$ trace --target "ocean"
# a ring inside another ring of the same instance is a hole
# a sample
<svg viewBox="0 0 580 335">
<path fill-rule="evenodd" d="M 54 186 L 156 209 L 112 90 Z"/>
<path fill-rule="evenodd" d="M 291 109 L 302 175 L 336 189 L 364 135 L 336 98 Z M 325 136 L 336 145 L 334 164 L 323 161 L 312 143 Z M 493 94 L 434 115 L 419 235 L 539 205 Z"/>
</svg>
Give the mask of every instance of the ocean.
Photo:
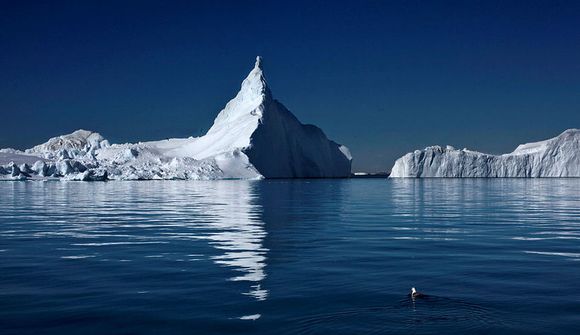
<svg viewBox="0 0 580 335">
<path fill-rule="evenodd" d="M 339 179 L 325 180 L 77 182 L 0 182 L 0 334 L 463 334 L 580 334 L 580 179 Z M 408 294 L 413 286 L 426 295 L 414 300 Z"/>
</svg>

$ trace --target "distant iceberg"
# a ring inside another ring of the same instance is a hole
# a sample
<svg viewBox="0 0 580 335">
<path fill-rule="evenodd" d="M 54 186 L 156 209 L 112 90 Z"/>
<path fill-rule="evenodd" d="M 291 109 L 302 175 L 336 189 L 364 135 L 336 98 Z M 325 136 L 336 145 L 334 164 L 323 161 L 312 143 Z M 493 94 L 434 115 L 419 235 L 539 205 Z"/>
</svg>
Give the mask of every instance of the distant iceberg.
<svg viewBox="0 0 580 335">
<path fill-rule="evenodd" d="M 328 139 L 320 128 L 300 123 L 297 118 L 273 97 L 263 74 L 261 57 L 257 57 L 254 67 L 242 84 L 239 92 L 216 117 L 213 125 L 205 136 L 126 144 L 111 144 L 98 133 L 85 130 L 79 130 L 67 135 L 51 138 L 45 143 L 23 151 L 8 149 L 0 149 L 0 178 L 13 180 L 57 178 L 88 181 L 93 180 L 210 179 L 313 178 L 346 177 L 350 175 L 352 158 L 348 148 Z"/>
<path fill-rule="evenodd" d="M 529 177 L 533 178 L 542 177 L 580 177 L 580 129 L 568 129 L 558 136 L 547 140 L 519 145 L 512 153 L 500 155 L 494 155 L 482 153 L 465 149 L 457 150 L 450 146 L 445 147 L 433 146 L 406 154 L 395 162 L 390 174 L 390 178 L 405 177 L 415 178 L 426 177 Z"/>
</svg>

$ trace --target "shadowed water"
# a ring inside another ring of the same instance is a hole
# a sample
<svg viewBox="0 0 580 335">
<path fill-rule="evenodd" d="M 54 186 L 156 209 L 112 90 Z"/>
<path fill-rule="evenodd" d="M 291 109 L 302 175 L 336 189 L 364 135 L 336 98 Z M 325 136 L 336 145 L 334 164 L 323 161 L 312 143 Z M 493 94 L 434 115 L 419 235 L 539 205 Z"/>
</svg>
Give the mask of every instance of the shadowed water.
<svg viewBox="0 0 580 335">
<path fill-rule="evenodd" d="M 452 333 L 489 334 L 576 334 L 580 332 L 580 199 L 580 179 L 358 180 L 166 182 L 119 182 L 97 183 L 54 182 L 0 182 L 0 334 L 425 334 Z M 412 300 L 407 295 L 413 285 L 429 296 Z"/>
</svg>

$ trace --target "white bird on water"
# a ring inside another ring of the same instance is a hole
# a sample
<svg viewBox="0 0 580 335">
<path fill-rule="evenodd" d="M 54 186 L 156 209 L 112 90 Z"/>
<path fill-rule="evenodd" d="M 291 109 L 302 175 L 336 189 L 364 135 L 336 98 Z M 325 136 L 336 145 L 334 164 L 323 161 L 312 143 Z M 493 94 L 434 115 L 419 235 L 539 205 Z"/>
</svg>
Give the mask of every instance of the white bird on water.
<svg viewBox="0 0 580 335">
<path fill-rule="evenodd" d="M 416 298 L 422 298 L 426 296 L 424 294 L 417 291 L 415 287 L 412 287 L 411 290 L 411 295 L 410 293 L 411 298 L 415 299 Z"/>
</svg>

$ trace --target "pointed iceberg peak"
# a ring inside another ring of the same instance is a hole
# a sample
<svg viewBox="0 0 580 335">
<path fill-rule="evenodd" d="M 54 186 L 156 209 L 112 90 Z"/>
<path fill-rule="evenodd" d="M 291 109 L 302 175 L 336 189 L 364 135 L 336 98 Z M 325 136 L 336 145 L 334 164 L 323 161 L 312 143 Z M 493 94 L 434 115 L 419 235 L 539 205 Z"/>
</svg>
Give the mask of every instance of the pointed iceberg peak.
<svg viewBox="0 0 580 335">
<path fill-rule="evenodd" d="M 258 56 L 256 58 L 255 66 L 242 83 L 241 89 L 239 94 L 241 94 L 247 98 L 257 97 L 266 98 L 266 97 L 271 98 L 271 93 L 263 73 L 262 63 L 263 65 L 262 57 Z"/>
<path fill-rule="evenodd" d="M 256 57 L 255 68 L 262 69 L 262 57 L 260 56 L 258 56 Z"/>
<path fill-rule="evenodd" d="M 226 104 L 225 108 L 220 112 L 214 121 L 213 125 L 208 132 L 208 135 L 219 131 L 223 128 L 230 132 L 232 127 L 230 123 L 235 123 L 239 125 L 243 125 L 245 120 L 256 124 L 263 115 L 264 109 L 264 105 L 273 100 L 272 95 L 268 86 L 262 70 L 262 58 L 258 56 L 254 67 L 243 81 L 240 89 L 236 96 Z M 245 137 L 249 138 L 249 134 Z"/>
</svg>

